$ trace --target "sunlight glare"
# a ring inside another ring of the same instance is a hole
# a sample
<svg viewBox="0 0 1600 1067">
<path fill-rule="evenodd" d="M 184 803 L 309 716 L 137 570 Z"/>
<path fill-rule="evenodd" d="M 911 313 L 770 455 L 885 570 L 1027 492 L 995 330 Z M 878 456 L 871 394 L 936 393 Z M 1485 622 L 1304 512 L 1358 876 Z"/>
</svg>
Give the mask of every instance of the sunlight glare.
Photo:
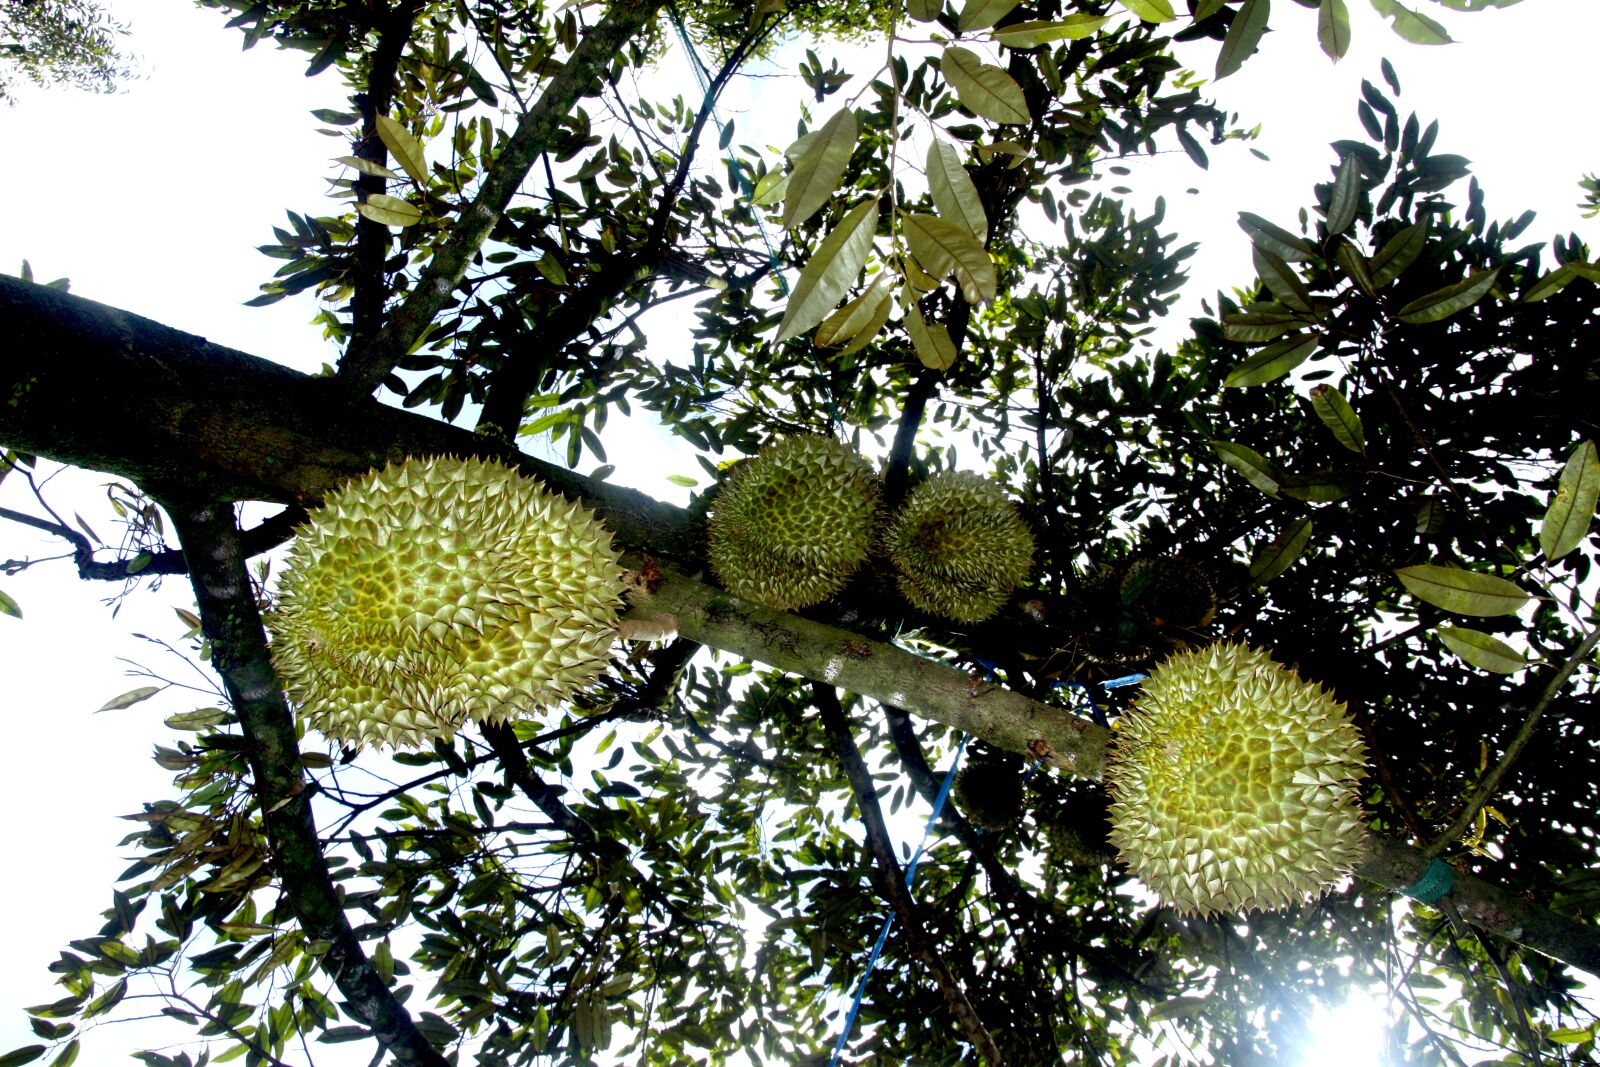
<svg viewBox="0 0 1600 1067">
<path fill-rule="evenodd" d="M 1386 1017 L 1383 1006 L 1362 992 L 1353 991 L 1344 1003 L 1336 1008 L 1316 1007 L 1311 1020 L 1308 1047 L 1301 1058 L 1299 1067 L 1382 1067 Z"/>
</svg>

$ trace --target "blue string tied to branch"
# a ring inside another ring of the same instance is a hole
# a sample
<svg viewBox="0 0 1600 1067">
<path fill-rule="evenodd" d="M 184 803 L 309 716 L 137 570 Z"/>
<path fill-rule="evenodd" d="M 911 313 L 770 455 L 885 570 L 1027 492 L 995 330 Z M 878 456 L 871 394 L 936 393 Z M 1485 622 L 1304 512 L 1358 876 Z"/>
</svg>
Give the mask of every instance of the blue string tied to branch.
<svg viewBox="0 0 1600 1067">
<path fill-rule="evenodd" d="M 1453 889 L 1455 871 L 1448 863 L 1436 857 L 1415 883 L 1400 891 L 1406 896 L 1425 904 L 1435 904 Z"/>
</svg>

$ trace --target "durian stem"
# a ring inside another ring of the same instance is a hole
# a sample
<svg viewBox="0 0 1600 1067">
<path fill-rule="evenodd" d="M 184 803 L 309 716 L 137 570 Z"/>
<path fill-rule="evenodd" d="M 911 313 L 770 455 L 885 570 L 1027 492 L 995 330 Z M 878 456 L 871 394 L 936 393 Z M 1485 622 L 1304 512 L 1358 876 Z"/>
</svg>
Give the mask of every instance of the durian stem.
<svg viewBox="0 0 1600 1067">
<path fill-rule="evenodd" d="M 367 957 L 348 920 L 326 864 L 310 804 L 312 790 L 303 772 L 295 724 L 272 664 L 231 504 L 180 504 L 163 499 L 184 550 L 204 632 L 247 743 L 246 751 L 271 853 L 270 864 L 306 937 L 330 944 L 320 961 L 347 1001 L 350 1014 L 367 1027 L 398 1064 L 408 1067 L 447 1067 L 448 1061 L 429 1044 Z"/>
</svg>

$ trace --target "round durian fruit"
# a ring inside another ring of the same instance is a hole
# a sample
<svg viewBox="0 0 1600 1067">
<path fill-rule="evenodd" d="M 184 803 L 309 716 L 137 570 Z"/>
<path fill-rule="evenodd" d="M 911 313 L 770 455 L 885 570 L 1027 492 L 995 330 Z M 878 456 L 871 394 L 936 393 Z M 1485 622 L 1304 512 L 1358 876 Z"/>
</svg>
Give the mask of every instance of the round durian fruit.
<svg viewBox="0 0 1600 1067">
<path fill-rule="evenodd" d="M 465 722 L 500 722 L 567 698 L 605 672 L 622 595 L 624 571 L 607 531 L 588 510 L 544 489 L 539 483 L 497 462 L 441 457 L 409 460 L 366 475 L 331 493 L 290 547 L 274 610 L 267 615 L 274 661 L 288 694 L 309 725 L 341 745 L 413 748 L 455 733 Z"/>
<path fill-rule="evenodd" d="M 974 757 L 957 774 L 952 793 L 957 806 L 971 824 L 984 830 L 997 831 L 1007 828 L 1019 819 L 1024 809 L 1025 792 L 1020 761 L 994 757 L 984 758 Z"/>
<path fill-rule="evenodd" d="M 1348 874 L 1362 854 L 1363 822 L 1356 782 L 1364 773 L 1364 745 L 1343 704 L 1262 653 L 1239 644 L 1223 644 L 1174 654 L 1152 671 L 1135 706 L 1120 719 L 1105 778 L 1113 799 L 1111 839 L 1131 873 L 1181 913 L 1202 915 L 1255 909 L 1272 910 L 1303 902 Z"/>
<path fill-rule="evenodd" d="M 1121 583 L 1120 598 L 1125 610 L 1140 623 L 1146 625 L 1191 628 L 1207 625 L 1215 614 L 1216 602 L 1213 584 L 1208 574 L 1199 566 L 1181 557 L 1166 556 L 1137 560 L 1129 566 Z"/>
<path fill-rule="evenodd" d="M 880 483 L 870 463 L 848 446 L 827 437 L 804 435 L 779 439 L 736 468 L 719 491 L 708 524 L 710 560 L 717 578 L 729 591 L 781 611 L 817 604 L 838 592 L 868 557 L 880 498 Z"/>
<path fill-rule="evenodd" d="M 993 615 L 1027 575 L 1033 560 L 1033 538 L 1002 486 L 986 477 L 966 472 L 942 472 L 931 476 L 911 491 L 886 534 L 886 551 L 900 571 L 899 587 L 908 601 L 920 609 L 961 622 L 980 622 Z"/>
</svg>

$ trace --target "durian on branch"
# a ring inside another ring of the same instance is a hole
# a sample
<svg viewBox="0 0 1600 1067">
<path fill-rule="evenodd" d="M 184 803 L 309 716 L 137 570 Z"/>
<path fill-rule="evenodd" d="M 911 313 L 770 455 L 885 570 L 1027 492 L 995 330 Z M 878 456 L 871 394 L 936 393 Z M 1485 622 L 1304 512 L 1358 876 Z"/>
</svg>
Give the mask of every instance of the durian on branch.
<svg viewBox="0 0 1600 1067">
<path fill-rule="evenodd" d="M 0 362 L 0 445 L 132 480 L 154 496 L 176 487 L 213 501 L 259 500 L 308 505 L 352 477 L 408 456 L 449 454 L 499 458 L 570 497 L 581 497 L 627 549 L 669 559 L 694 559 L 698 529 L 687 512 L 633 491 L 599 483 L 422 415 L 343 394 L 330 379 L 314 378 L 130 313 L 15 278 L 0 276 L 0 313 L 14 357 Z M 1021 751 L 1028 740 L 1044 739 L 1058 768 L 1070 754 L 1086 777 L 1100 774 L 1110 732 L 1008 691 L 975 685 L 967 674 L 841 630 L 753 606 L 669 571 L 639 611 L 645 618 L 671 613 L 686 638 L 860 693 L 975 734 L 1003 748 Z M 1458 873 L 1451 899 L 1471 923 L 1594 974 L 1600 974 L 1600 931 L 1536 906 L 1477 877 Z M 1427 866 L 1422 851 L 1398 841 L 1369 836 L 1355 875 L 1397 889 L 1414 883 Z"/>
</svg>

